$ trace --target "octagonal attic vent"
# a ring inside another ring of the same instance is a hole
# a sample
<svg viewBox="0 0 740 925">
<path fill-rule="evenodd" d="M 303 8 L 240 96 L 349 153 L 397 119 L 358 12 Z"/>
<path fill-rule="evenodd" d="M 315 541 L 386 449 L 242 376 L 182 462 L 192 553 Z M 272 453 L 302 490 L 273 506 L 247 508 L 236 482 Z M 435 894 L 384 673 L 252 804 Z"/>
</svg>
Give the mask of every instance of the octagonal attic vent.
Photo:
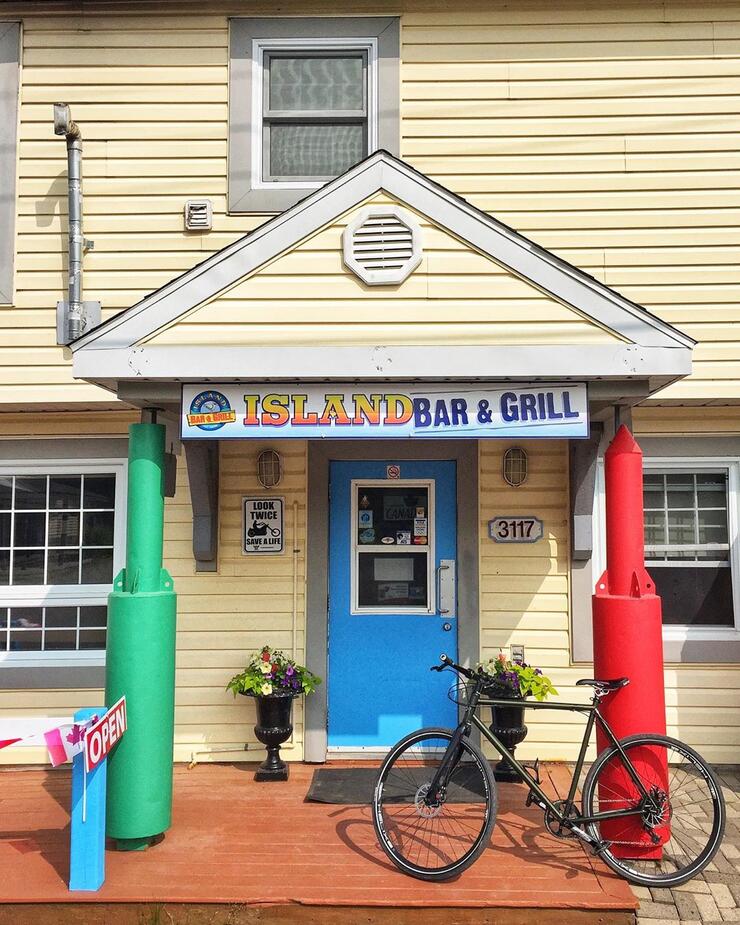
<svg viewBox="0 0 740 925">
<path fill-rule="evenodd" d="M 416 221 L 407 212 L 392 206 L 377 206 L 364 209 L 347 226 L 343 235 L 343 249 L 345 265 L 368 285 L 385 285 L 402 283 L 421 262 L 421 231 Z"/>
</svg>

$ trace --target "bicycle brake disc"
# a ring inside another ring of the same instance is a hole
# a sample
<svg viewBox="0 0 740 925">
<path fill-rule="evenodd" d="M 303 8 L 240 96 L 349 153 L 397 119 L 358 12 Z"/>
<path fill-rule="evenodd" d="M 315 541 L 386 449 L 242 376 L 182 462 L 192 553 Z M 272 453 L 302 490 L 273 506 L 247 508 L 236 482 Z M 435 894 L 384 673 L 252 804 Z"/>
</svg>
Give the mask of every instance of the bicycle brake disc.
<svg viewBox="0 0 740 925">
<path fill-rule="evenodd" d="M 426 797 L 429 791 L 430 783 L 424 783 L 417 791 L 414 800 L 417 814 L 425 818 L 433 818 L 439 815 L 442 810 L 442 802 L 431 805 L 425 802 Z"/>
</svg>

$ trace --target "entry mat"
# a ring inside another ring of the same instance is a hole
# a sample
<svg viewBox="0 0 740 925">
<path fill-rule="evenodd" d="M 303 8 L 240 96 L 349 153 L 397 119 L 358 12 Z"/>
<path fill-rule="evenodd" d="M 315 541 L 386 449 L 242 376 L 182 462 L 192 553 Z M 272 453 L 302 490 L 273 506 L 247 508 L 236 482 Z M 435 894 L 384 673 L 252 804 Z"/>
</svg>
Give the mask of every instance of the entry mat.
<svg viewBox="0 0 740 925">
<path fill-rule="evenodd" d="M 378 768 L 322 768 L 315 770 L 305 801 L 332 804 L 348 804 L 355 805 L 371 803 L 378 775 Z M 384 802 L 413 803 L 421 787 L 428 782 L 434 769 L 427 767 L 413 767 L 390 773 L 392 780 L 385 784 Z M 447 801 L 453 803 L 477 803 L 485 799 L 484 784 L 476 768 L 459 766 L 455 771 L 447 789 Z"/>
</svg>

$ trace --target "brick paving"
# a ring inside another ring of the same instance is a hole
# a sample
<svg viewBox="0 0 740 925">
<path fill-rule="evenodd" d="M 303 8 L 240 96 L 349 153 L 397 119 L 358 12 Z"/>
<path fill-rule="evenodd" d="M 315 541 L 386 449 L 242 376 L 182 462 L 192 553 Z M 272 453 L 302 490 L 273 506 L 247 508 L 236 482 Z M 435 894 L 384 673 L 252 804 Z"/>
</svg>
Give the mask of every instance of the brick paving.
<svg viewBox="0 0 740 925">
<path fill-rule="evenodd" d="M 640 902 L 637 918 L 638 925 L 700 925 L 704 923 L 740 922 L 740 766 L 715 768 L 722 782 L 727 808 L 727 823 L 724 841 L 718 853 L 702 874 L 685 884 L 672 890 L 632 887 Z"/>
</svg>

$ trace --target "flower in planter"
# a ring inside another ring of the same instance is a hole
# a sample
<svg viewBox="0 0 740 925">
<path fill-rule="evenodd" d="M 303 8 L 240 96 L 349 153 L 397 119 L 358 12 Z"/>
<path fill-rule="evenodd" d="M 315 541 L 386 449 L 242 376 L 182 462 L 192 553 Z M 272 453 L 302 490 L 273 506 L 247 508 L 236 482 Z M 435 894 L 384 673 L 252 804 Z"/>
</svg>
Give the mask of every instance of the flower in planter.
<svg viewBox="0 0 740 925">
<path fill-rule="evenodd" d="M 244 670 L 233 677 L 229 682 L 226 689 L 232 691 L 234 695 L 241 694 L 256 696 L 267 696 L 281 693 L 296 696 L 302 693 L 311 694 L 322 680 L 303 666 L 299 665 L 281 651 L 266 646 L 251 655 Z"/>
<path fill-rule="evenodd" d="M 489 696 L 502 697 L 525 698 L 532 695 L 537 701 L 544 701 L 550 694 L 557 695 L 557 691 L 549 678 L 542 673 L 541 669 L 532 667 L 521 661 L 511 661 L 501 651 L 498 656 L 478 666 L 491 676 L 491 683 L 487 692 Z"/>
</svg>

